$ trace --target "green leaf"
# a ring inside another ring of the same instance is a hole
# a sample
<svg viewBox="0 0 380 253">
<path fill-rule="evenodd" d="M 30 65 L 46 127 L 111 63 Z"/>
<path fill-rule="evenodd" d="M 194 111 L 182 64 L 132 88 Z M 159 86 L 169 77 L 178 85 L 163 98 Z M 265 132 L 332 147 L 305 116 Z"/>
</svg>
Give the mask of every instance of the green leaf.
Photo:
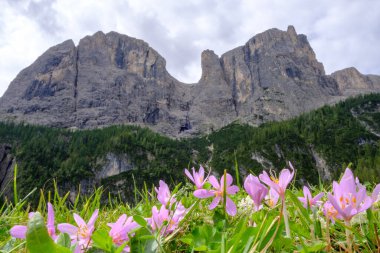
<svg viewBox="0 0 380 253">
<path fill-rule="evenodd" d="M 121 253 L 127 245 L 129 243 L 127 242 L 124 243 L 115 250 L 114 253 Z"/>
<path fill-rule="evenodd" d="M 97 230 L 97 231 L 93 233 L 92 237 L 91 237 L 93 241 L 93 246 L 95 247 L 109 252 L 112 251 L 113 245 L 112 238 L 108 235 L 107 231 L 103 230 Z"/>
<path fill-rule="evenodd" d="M 138 238 L 141 240 L 150 240 L 155 239 L 155 236 L 151 235 L 143 235 Z"/>
<path fill-rule="evenodd" d="M 45 225 L 44 220 L 40 213 L 36 212 L 30 220 L 28 224 L 28 227 L 26 235 L 26 241 L 27 249 L 32 253 L 50 252 L 53 253 L 70 253 L 70 250 L 59 245 L 55 244 L 51 237 L 49 235 Z"/>
<path fill-rule="evenodd" d="M 303 253 L 320 252 L 326 248 L 327 244 L 326 242 L 318 241 L 312 244 L 308 245 L 304 245 L 301 250 L 302 253 Z"/>
<path fill-rule="evenodd" d="M 184 236 L 179 239 L 180 241 L 188 245 L 193 246 L 193 240 L 194 242 L 193 237 L 191 234 L 188 234 Z"/>
<path fill-rule="evenodd" d="M 138 215 L 134 215 L 133 218 L 134 221 L 138 224 L 143 227 L 147 227 L 148 223 L 147 222 L 142 216 Z"/>
<path fill-rule="evenodd" d="M 159 246 L 156 240 L 152 240 L 148 241 L 145 248 L 145 252 L 148 253 L 156 253 Z"/>
<path fill-rule="evenodd" d="M 71 240 L 69 235 L 66 233 L 62 233 L 58 236 L 57 240 L 57 244 L 67 248 L 70 248 L 71 244 Z"/>
</svg>

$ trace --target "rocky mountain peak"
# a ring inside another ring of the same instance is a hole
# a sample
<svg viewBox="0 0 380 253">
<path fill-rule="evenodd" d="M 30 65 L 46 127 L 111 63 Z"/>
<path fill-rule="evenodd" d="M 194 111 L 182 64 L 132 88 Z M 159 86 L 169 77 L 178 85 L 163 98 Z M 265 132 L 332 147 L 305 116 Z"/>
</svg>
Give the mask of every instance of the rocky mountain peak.
<svg viewBox="0 0 380 253">
<path fill-rule="evenodd" d="M 197 84 L 183 84 L 174 78 L 167 72 L 165 59 L 144 41 L 114 32 L 105 33 L 99 32 L 81 39 L 76 47 L 71 39 L 49 49 L 32 64 L 17 75 L 0 101 L 0 120 L 4 121 L 8 120 L 59 127 L 82 129 L 100 127 L 116 124 L 135 124 L 149 127 L 156 131 L 174 137 L 194 135 L 215 130 L 237 120 L 255 125 L 269 121 L 286 119 L 316 108 L 349 94 L 348 90 L 363 93 L 369 90 L 380 90 L 380 76 L 365 76 L 351 69 L 336 72 L 330 76 L 326 76 L 322 64 L 318 61 L 305 35 L 297 34 L 294 26 L 289 26 L 287 31 L 272 29 L 256 35 L 244 45 L 229 51 L 219 57 L 211 50 L 206 50 L 201 54 L 202 76 Z"/>
<path fill-rule="evenodd" d="M 289 25 L 287 29 L 287 33 L 293 38 L 295 39 L 297 38 L 297 34 L 295 29 L 294 26 L 290 25 Z"/>
<path fill-rule="evenodd" d="M 330 75 L 337 81 L 339 88 L 340 92 L 345 95 L 353 95 L 364 92 L 374 92 L 379 91 L 380 87 L 380 77 L 378 76 L 368 75 L 368 76 L 361 74 L 355 67 L 352 67 L 337 71 Z"/>
<path fill-rule="evenodd" d="M 202 52 L 201 57 L 201 62 L 202 74 L 201 78 L 199 82 L 202 83 L 210 83 L 211 80 L 214 80 L 223 79 L 223 70 L 220 61 L 219 57 L 211 50 L 206 50 Z"/>
</svg>

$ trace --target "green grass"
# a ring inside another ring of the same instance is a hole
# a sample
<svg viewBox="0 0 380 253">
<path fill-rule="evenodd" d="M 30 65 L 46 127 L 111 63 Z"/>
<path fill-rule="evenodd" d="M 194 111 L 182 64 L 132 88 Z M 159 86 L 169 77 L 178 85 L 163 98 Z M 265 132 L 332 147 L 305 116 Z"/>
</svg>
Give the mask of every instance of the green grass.
<svg viewBox="0 0 380 253">
<path fill-rule="evenodd" d="M 12 226 L 22 224 L 26 225 L 29 211 L 38 211 L 46 218 L 46 203 L 51 201 L 55 210 L 55 224 L 66 222 L 74 224 L 73 213 L 77 213 L 87 221 L 95 209 L 100 209 L 100 214 L 96 224 L 96 229 L 93 237 L 94 245 L 108 250 L 88 250 L 88 252 L 116 252 L 116 248 L 107 244 L 109 230 L 107 223 L 116 221 L 120 215 L 126 214 L 135 218 L 143 227 L 135 231 L 129 243 L 135 252 L 305 252 L 325 252 L 328 245 L 326 229 L 328 229 L 331 240 L 330 252 L 343 252 L 346 244 L 345 226 L 340 220 L 326 228 L 326 220 L 320 209 L 313 215 L 311 211 L 303 208 L 297 197 L 302 195 L 301 191 L 291 183 L 286 195 L 286 202 L 290 219 L 291 239 L 285 235 L 285 228 L 280 204 L 272 208 L 266 206 L 258 212 L 253 212 L 252 204 L 247 202 L 248 196 L 243 189 L 231 197 L 238 207 L 238 213 L 235 217 L 225 216 L 222 205 L 211 211 L 207 208 L 211 200 L 198 200 L 192 194 L 194 185 L 188 183 L 171 188 L 176 197 L 189 211 L 176 230 L 172 233 L 164 236 L 151 232 L 149 227 L 141 217 L 151 217 L 151 207 L 160 205 L 156 198 L 156 192 L 143 189 L 134 189 L 140 196 L 141 201 L 131 204 L 124 202 L 117 198 L 109 198 L 107 203 L 101 204 L 104 188 L 98 188 L 90 196 L 76 195 L 73 202 L 68 201 L 69 193 L 60 195 L 57 188 L 49 192 L 35 191 L 30 194 L 39 196 L 38 207 L 32 208 L 29 202 L 30 196 L 20 196 L 17 202 L 8 201 L 2 206 L 0 214 L 0 246 L 1 252 L 28 252 L 25 248 L 25 240 L 12 239 L 9 234 L 9 230 Z M 372 209 L 357 216 L 352 223 L 351 230 L 354 236 L 354 241 L 353 245 L 356 252 L 376 252 L 379 248 L 380 207 L 378 203 Z M 319 192 L 327 192 L 331 190 L 322 185 L 312 188 L 313 196 Z M 40 250 L 38 243 L 33 241 L 36 247 Z"/>
</svg>

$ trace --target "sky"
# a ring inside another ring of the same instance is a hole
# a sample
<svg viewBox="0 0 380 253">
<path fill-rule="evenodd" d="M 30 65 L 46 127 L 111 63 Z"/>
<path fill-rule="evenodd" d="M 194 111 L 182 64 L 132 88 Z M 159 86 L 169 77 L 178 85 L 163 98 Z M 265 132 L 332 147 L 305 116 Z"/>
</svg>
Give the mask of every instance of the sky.
<svg viewBox="0 0 380 253">
<path fill-rule="evenodd" d="M 144 40 L 165 58 L 169 73 L 180 81 L 188 83 L 198 82 L 201 75 L 200 53 L 206 49 L 214 50 L 219 56 L 227 51 L 244 44 L 256 34 L 271 28 L 286 30 L 288 25 L 294 25 L 297 32 L 307 35 L 309 41 L 316 54 L 318 60 L 323 63 L 328 74 L 340 69 L 353 66 L 365 74 L 380 74 L 380 1 L 376 0 L 212 0 L 37 0 L 0 0 L 0 96 L 4 93 L 9 84 L 21 70 L 33 63 L 39 56 L 49 48 L 68 39 L 73 39 L 76 45 L 81 38 L 99 31 L 107 32 L 114 31 Z"/>
</svg>

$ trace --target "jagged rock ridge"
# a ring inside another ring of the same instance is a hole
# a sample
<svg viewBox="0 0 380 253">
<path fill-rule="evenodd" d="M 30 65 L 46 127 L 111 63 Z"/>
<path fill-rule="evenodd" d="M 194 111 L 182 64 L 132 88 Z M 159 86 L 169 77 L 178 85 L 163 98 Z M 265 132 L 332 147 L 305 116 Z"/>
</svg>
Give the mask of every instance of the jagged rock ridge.
<svg viewBox="0 0 380 253">
<path fill-rule="evenodd" d="M 380 90 L 380 76 L 362 76 L 358 71 L 346 70 L 336 72 L 330 76 L 326 75 L 322 64 L 317 61 L 314 53 L 305 35 L 298 35 L 293 27 L 289 26 L 287 31 L 271 29 L 255 36 L 244 45 L 227 52 L 220 57 L 210 50 L 204 51 L 201 56 L 202 76 L 197 84 L 183 84 L 167 73 L 165 59 L 143 41 L 113 32 L 105 34 L 101 32 L 81 39 L 77 47 L 71 39 L 49 49 L 30 66 L 23 70 L 11 83 L 8 89 L 0 101 L 0 120 L 4 121 L 8 120 L 59 127 L 82 129 L 100 127 L 116 124 L 137 124 L 147 126 L 163 134 L 175 137 L 206 133 L 226 125 L 236 120 L 256 125 L 269 121 L 287 119 L 349 95 Z"/>
</svg>

